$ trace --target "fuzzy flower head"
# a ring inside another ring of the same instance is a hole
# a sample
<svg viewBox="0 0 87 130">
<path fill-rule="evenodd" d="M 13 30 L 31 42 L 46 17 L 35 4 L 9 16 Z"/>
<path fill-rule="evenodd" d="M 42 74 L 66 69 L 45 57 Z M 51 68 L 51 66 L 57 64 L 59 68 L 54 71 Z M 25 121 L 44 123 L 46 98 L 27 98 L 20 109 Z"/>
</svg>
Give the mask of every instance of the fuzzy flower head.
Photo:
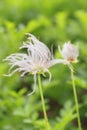
<svg viewBox="0 0 87 130">
<path fill-rule="evenodd" d="M 19 71 L 17 72 L 21 72 L 21 76 L 24 76 L 26 73 L 35 74 L 39 73 L 42 74 L 45 72 L 49 72 L 48 69 L 51 65 L 52 67 L 52 61 L 53 57 L 50 51 L 46 45 L 41 42 L 32 35 L 31 34 L 27 34 L 28 36 L 28 38 L 26 42 L 23 42 L 23 45 L 19 48 L 22 49 L 24 48 L 27 49 L 27 53 L 18 53 L 12 54 L 5 59 L 4 61 L 8 61 L 8 63 L 9 63 L 11 67 L 10 68 L 10 73 L 7 75 L 10 76 L 16 72 Z"/>
<path fill-rule="evenodd" d="M 62 50 L 61 51 L 59 47 L 59 49 L 63 58 L 68 62 L 71 63 L 73 63 L 71 62 L 76 63 L 78 60 L 77 59 L 79 55 L 79 52 L 78 47 L 72 44 L 70 43 L 72 42 L 69 42 L 65 43 Z"/>
<path fill-rule="evenodd" d="M 6 60 L 9 64 L 10 65 L 9 74 L 5 76 L 10 76 L 14 74 L 16 72 L 20 72 L 21 76 L 23 76 L 28 73 L 34 75 L 34 82 L 36 87 L 36 75 L 39 74 L 43 74 L 44 76 L 44 73 L 48 72 L 49 76 L 49 79 L 51 79 L 51 74 L 49 70 L 48 69 L 52 66 L 57 63 L 60 63 L 64 61 L 60 59 L 53 59 L 53 56 L 47 46 L 43 43 L 39 41 L 36 37 L 31 34 L 27 33 L 27 35 L 28 37 L 26 42 L 23 42 L 23 45 L 19 48 L 22 49 L 26 49 L 27 51 L 27 53 L 18 53 L 12 54 L 4 59 L 5 62 Z M 35 87 L 34 89 L 33 93 L 35 91 Z"/>
</svg>

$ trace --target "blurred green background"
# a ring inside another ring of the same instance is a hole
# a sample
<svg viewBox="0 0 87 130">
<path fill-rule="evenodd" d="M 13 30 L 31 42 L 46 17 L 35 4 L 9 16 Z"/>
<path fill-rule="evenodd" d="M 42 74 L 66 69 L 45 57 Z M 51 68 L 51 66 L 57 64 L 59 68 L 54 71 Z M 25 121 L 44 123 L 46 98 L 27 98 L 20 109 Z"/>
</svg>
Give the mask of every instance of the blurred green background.
<svg viewBox="0 0 87 130">
<path fill-rule="evenodd" d="M 81 119 L 83 130 L 87 130 L 87 1 L 85 0 L 0 0 L 0 130 L 44 130 L 44 123 L 41 102 L 40 97 L 37 86 L 37 92 L 28 98 L 27 94 L 32 91 L 33 83 L 33 76 L 26 75 L 25 77 L 21 78 L 19 73 L 15 74 L 11 77 L 4 77 L 3 74 L 7 74 L 9 68 L 8 64 L 2 61 L 4 58 L 12 53 L 18 52 L 20 46 L 25 38 L 25 33 L 28 32 L 33 34 L 43 42 L 50 48 L 53 46 L 54 54 L 54 58 L 61 58 L 60 54 L 58 51 L 58 45 L 62 46 L 65 42 L 70 41 L 74 44 L 78 44 L 80 53 L 79 60 L 78 64 L 74 65 L 75 71 L 75 79 L 77 90 L 79 103 L 80 107 L 80 111 Z M 46 105 L 48 117 L 52 128 L 52 130 L 77 130 L 77 121 L 75 111 L 75 106 L 72 87 L 70 75 L 70 72 L 67 66 L 63 65 L 55 65 L 55 67 L 52 67 L 50 70 L 52 74 L 52 79 L 50 83 L 48 80 L 48 75 L 46 78 L 42 77 L 42 81 L 44 94 Z"/>
</svg>

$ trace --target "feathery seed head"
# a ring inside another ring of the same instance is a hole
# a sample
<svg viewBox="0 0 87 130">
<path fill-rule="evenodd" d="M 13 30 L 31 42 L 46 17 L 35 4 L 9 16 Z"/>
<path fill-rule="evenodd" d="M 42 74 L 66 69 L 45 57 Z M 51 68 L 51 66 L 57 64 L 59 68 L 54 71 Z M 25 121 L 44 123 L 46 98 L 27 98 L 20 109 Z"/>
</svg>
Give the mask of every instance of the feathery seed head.
<svg viewBox="0 0 87 130">
<path fill-rule="evenodd" d="M 5 59 L 3 60 L 5 61 L 9 61 L 7 62 L 11 65 L 10 70 L 11 72 L 7 75 L 10 76 L 16 72 L 21 72 L 21 76 L 24 76 L 26 73 L 35 74 L 39 73 L 42 74 L 45 72 L 48 72 L 48 68 L 52 66 L 53 65 L 53 61 L 52 59 L 53 57 L 50 51 L 46 45 L 38 40 L 39 39 L 35 39 L 37 38 L 31 34 L 28 34 L 28 38 L 26 42 L 23 42 L 23 45 L 19 48 L 21 49 L 26 48 L 27 50 L 27 54 L 25 53 L 18 53 L 12 54 Z"/>
</svg>

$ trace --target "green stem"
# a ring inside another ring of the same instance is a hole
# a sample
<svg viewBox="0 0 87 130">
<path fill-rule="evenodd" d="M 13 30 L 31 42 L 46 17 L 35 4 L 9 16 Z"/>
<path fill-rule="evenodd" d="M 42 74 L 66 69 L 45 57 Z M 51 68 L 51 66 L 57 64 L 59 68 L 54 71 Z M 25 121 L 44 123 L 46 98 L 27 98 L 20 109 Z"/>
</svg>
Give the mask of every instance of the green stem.
<svg viewBox="0 0 87 130">
<path fill-rule="evenodd" d="M 78 130 L 82 130 L 81 125 L 80 115 L 79 111 L 79 107 L 77 95 L 76 90 L 75 83 L 73 70 L 71 70 L 71 75 L 73 88 L 74 95 L 76 107 L 77 114 L 78 124 Z"/>
<path fill-rule="evenodd" d="M 46 125 L 46 130 L 50 130 L 50 126 L 48 120 L 46 112 L 45 104 L 44 100 L 42 87 L 41 84 L 41 78 L 39 73 L 38 76 L 38 84 L 41 98 L 43 111 L 45 121 Z"/>
</svg>

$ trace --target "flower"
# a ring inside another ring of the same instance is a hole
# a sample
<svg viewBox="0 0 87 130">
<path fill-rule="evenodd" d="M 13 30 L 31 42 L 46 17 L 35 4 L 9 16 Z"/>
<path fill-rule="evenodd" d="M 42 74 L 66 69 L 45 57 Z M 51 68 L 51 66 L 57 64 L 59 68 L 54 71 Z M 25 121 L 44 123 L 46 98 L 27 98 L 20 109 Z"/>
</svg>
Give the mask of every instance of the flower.
<svg viewBox="0 0 87 130">
<path fill-rule="evenodd" d="M 73 70 L 71 64 L 72 63 L 76 63 L 79 61 L 77 59 L 79 55 L 79 51 L 77 46 L 73 45 L 70 41 L 66 43 L 65 43 L 62 50 L 61 50 L 59 46 L 59 50 L 62 56 L 65 61 L 65 63 L 64 62 L 62 63 L 67 64 L 70 68 L 71 69 Z"/>
<path fill-rule="evenodd" d="M 70 43 L 72 42 L 69 42 L 65 43 L 61 52 L 63 58 L 69 62 L 77 62 L 77 57 L 79 56 L 79 52 L 77 46 L 76 46 L 72 44 Z"/>
<path fill-rule="evenodd" d="M 60 63 L 64 61 L 60 59 L 58 60 L 59 59 L 54 59 L 53 56 L 47 46 L 43 43 L 39 41 L 36 37 L 31 34 L 27 33 L 28 37 L 26 42 L 23 42 L 23 45 L 19 48 L 21 49 L 25 49 L 23 48 L 27 49 L 27 53 L 18 53 L 12 54 L 4 59 L 4 61 L 8 61 L 9 65 L 10 65 L 9 74 L 5 76 L 11 76 L 16 72 L 20 72 L 21 74 L 21 76 L 23 76 L 27 73 L 29 73 L 33 75 L 34 75 L 34 81 L 36 85 L 36 75 L 39 74 L 43 74 L 44 76 L 44 73 L 48 72 L 51 80 L 51 74 L 49 70 L 48 69 L 52 66 L 57 63 Z M 35 89 L 34 90 L 35 92 Z"/>
</svg>

